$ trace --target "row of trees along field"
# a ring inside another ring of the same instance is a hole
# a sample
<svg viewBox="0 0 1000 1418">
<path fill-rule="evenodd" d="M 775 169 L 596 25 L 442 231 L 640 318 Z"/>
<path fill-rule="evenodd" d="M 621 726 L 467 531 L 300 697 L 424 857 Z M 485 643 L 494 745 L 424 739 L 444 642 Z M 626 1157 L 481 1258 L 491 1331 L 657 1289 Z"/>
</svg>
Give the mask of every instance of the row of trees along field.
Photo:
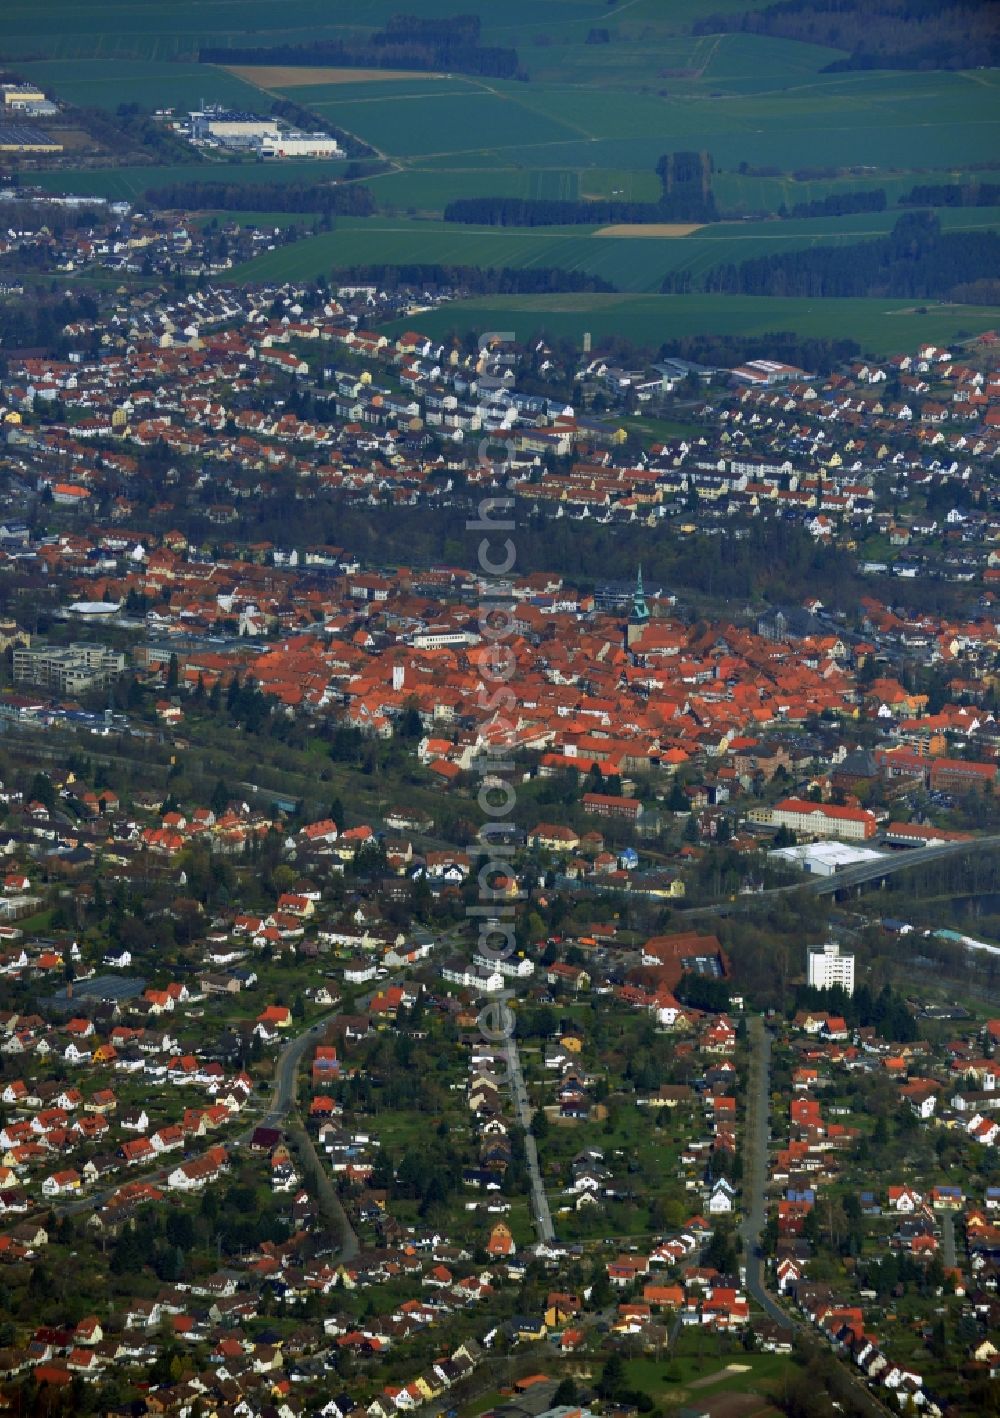
<svg viewBox="0 0 1000 1418">
<path fill-rule="evenodd" d="M 790 251 L 714 267 L 701 278 L 700 288 L 709 292 L 763 296 L 816 297 L 887 297 L 929 299 L 946 298 L 991 303 L 1000 287 L 1000 234 L 994 231 L 942 232 L 938 218 L 932 212 L 920 211 L 901 215 L 889 236 L 863 242 Z M 696 288 L 688 272 L 669 273 L 661 288 L 665 293 L 684 293 Z"/>
<path fill-rule="evenodd" d="M 390 18 L 383 29 L 357 39 L 317 40 L 299 44 L 277 44 L 249 47 L 205 47 L 200 50 L 200 62 L 222 64 L 259 64 L 293 66 L 328 66 L 475 74 L 499 79 L 522 78 L 517 49 L 480 44 L 481 20 L 473 14 L 431 17 L 398 14 Z"/>
<path fill-rule="evenodd" d="M 717 220 L 718 214 L 711 186 L 714 164 L 710 153 L 702 151 L 679 151 L 662 155 L 655 167 L 663 188 L 657 202 L 631 202 L 610 200 L 584 201 L 489 196 L 457 199 L 445 205 L 445 221 L 492 226 L 597 225 L 612 223 L 649 224 L 672 222 L 705 223 Z"/>
<path fill-rule="evenodd" d="M 143 196 L 147 204 L 160 209 L 281 212 L 351 215 L 364 217 L 374 214 L 376 206 L 369 188 L 356 184 L 236 183 L 190 180 L 149 188 Z"/>
<path fill-rule="evenodd" d="M 694 23 L 694 34 L 731 33 L 758 34 L 828 46 L 850 52 L 847 57 L 827 65 L 827 72 L 861 69 L 951 69 L 991 67 L 1000 62 L 1000 27 L 996 24 L 996 5 L 972 0 L 783 0 L 761 9 L 711 15 Z"/>
<path fill-rule="evenodd" d="M 384 288 L 408 287 L 421 291 L 439 290 L 460 291 L 469 294 L 513 294 L 559 292 L 613 292 L 618 288 L 602 278 L 584 271 L 550 267 L 483 269 L 475 266 L 432 263 L 409 263 L 401 264 L 371 263 L 334 268 L 331 273 L 331 282 L 344 285 L 374 285 Z"/>
</svg>

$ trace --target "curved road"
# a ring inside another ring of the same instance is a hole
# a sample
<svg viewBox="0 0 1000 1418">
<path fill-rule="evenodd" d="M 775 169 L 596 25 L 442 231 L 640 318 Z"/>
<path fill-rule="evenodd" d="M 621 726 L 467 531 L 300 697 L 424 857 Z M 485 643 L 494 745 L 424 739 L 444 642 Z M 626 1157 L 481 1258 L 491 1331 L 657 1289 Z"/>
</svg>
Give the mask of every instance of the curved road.
<svg viewBox="0 0 1000 1418">
<path fill-rule="evenodd" d="M 292 1111 L 296 1101 L 298 1070 L 306 1051 L 319 1040 L 327 1024 L 336 1015 L 334 1010 L 312 1024 L 308 1029 L 285 1044 L 276 1060 L 274 1085 L 268 1112 L 226 1145 L 230 1147 L 248 1144 L 256 1127 L 280 1127 Z M 157 1184 L 165 1183 L 167 1177 L 184 1159 L 183 1155 L 174 1154 L 166 1165 L 151 1171 L 132 1173 L 126 1170 L 115 1178 L 114 1185 L 49 1206 L 58 1215 L 79 1215 L 104 1206 L 126 1181 L 141 1181 Z M 341 1212 L 343 1230 L 342 1257 L 348 1260 L 358 1253 L 358 1240 L 337 1198 L 336 1206 Z M 18 1215 L 10 1218 L 10 1226 L 19 1225 L 26 1217 Z"/>
</svg>

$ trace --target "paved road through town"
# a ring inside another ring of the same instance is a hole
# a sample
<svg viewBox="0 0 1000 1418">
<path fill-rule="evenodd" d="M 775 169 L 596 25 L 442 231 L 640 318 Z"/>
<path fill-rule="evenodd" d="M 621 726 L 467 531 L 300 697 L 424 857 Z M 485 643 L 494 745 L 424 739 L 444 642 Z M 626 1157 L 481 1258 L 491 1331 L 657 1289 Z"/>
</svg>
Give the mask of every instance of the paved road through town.
<svg viewBox="0 0 1000 1418">
<path fill-rule="evenodd" d="M 257 1117 L 251 1126 L 225 1145 L 237 1147 L 247 1144 L 257 1126 L 277 1128 L 285 1122 L 295 1106 L 298 1069 L 307 1050 L 321 1040 L 327 1024 L 335 1016 L 332 1012 L 315 1022 L 301 1034 L 286 1042 L 276 1060 L 275 1079 L 268 1112 L 263 1118 Z M 118 1178 L 113 1186 L 76 1197 L 53 1208 L 58 1215 L 78 1216 L 106 1205 L 125 1181 L 142 1181 L 161 1186 L 184 1158 L 176 1155 L 168 1164 L 153 1171 Z M 342 1251 L 345 1258 L 351 1259 L 359 1249 L 358 1241 L 337 1199 L 336 1206 L 341 1212 L 343 1231 Z M 23 1217 L 11 1217 L 11 1225 L 17 1225 Z"/>
<path fill-rule="evenodd" d="M 506 1040 L 505 1051 L 513 1104 L 516 1116 L 525 1131 L 525 1157 L 529 1174 L 531 1205 L 539 1241 L 548 1242 L 554 1239 L 554 1228 L 541 1174 L 535 1138 L 529 1132 L 532 1116 L 526 1086 L 524 1082 L 516 1040 L 511 1036 Z"/>
<path fill-rule="evenodd" d="M 760 1239 L 766 1220 L 766 1195 L 769 1173 L 768 1169 L 771 1037 L 761 1016 L 755 1015 L 748 1019 L 750 1062 L 746 1114 L 744 1216 L 740 1229 L 744 1245 L 747 1291 L 769 1318 L 787 1328 L 798 1327 L 777 1304 L 766 1289 Z"/>
</svg>

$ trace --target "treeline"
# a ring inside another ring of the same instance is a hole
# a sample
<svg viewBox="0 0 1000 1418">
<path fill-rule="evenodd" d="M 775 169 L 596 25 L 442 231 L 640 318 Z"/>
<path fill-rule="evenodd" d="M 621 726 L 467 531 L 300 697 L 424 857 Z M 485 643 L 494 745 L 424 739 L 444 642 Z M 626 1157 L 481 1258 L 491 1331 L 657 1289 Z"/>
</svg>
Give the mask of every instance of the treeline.
<svg viewBox="0 0 1000 1418">
<path fill-rule="evenodd" d="M 384 29 L 362 38 L 339 40 L 317 40 L 301 44 L 277 44 L 255 47 L 203 47 L 199 53 L 200 62 L 223 64 L 258 64 L 300 66 L 326 66 L 458 72 L 504 79 L 523 77 L 516 49 L 480 45 L 480 19 L 472 14 L 432 18 L 409 15 L 391 16 Z"/>
<path fill-rule="evenodd" d="M 465 265 L 447 265 L 427 263 L 392 264 L 376 263 L 334 268 L 330 280 L 341 285 L 373 285 L 383 288 L 411 287 L 420 290 L 463 290 L 473 294 L 524 294 L 554 292 L 615 292 L 617 287 L 598 276 L 586 272 L 555 267 L 515 268 L 506 267 L 491 269 Z"/>
<path fill-rule="evenodd" d="M 26 194 L 23 198 L 13 201 L 5 201 L 1 209 L 4 228 L 16 230 L 37 230 L 43 227 L 54 236 L 59 237 L 66 231 L 92 227 L 105 223 L 108 219 L 107 207 L 100 203 L 90 206 L 56 206 L 41 199 L 36 200 Z"/>
<path fill-rule="evenodd" d="M 122 156 L 131 153 L 148 155 L 149 159 L 161 162 L 180 159 L 190 162 L 192 158 L 192 149 L 148 110 L 135 103 L 123 103 L 118 106 L 113 115 L 100 107 L 88 107 L 77 109 L 76 114 L 82 127 L 108 152 Z"/>
<path fill-rule="evenodd" d="M 867 983 L 861 983 L 853 995 L 848 995 L 839 985 L 828 989 L 805 986 L 797 987 L 792 1012 L 803 1009 L 822 1009 L 832 1014 L 842 1016 L 851 1028 L 874 1028 L 883 1039 L 893 1042 L 911 1042 L 918 1037 L 917 1024 L 904 999 L 887 984 L 876 995 Z"/>
<path fill-rule="evenodd" d="M 975 207 L 1000 205 L 1000 184 L 972 182 L 965 184 L 931 184 L 915 185 L 909 193 L 900 196 L 898 200 L 900 206 L 943 207 Z"/>
<path fill-rule="evenodd" d="M 258 183 L 246 184 L 217 181 L 181 181 L 145 190 L 144 199 L 151 206 L 166 209 L 285 212 L 368 216 L 375 212 L 376 206 L 370 190 L 360 185 Z"/>
<path fill-rule="evenodd" d="M 341 128 L 316 112 L 307 109 L 289 99 L 279 99 L 272 102 L 271 115 L 283 119 L 298 129 L 309 132 L 321 131 L 334 138 L 347 156 L 354 159 L 377 158 L 376 150 L 357 136 Z"/>
<path fill-rule="evenodd" d="M 7 351 L 19 349 L 43 349 L 54 354 L 69 346 L 68 338 L 63 333 L 66 325 L 80 321 L 96 321 L 99 313 L 97 302 L 91 294 L 53 298 L 40 296 L 33 291 L 31 299 L 0 302 L 0 348 Z M 77 348 L 80 343 L 78 338 L 74 343 Z"/>
<path fill-rule="evenodd" d="M 703 535 L 680 539 L 664 538 L 661 531 L 636 525 L 613 527 L 542 516 L 530 503 L 518 501 L 515 517 L 517 524 L 517 566 L 520 574 L 545 569 L 561 573 L 585 588 L 607 579 L 609 567 L 642 565 L 648 582 L 744 604 L 760 595 L 783 603 L 805 599 L 821 584 L 830 599 L 850 609 L 872 588 L 855 570 L 849 553 L 819 544 L 804 528 L 786 521 L 754 519 L 740 526 L 742 537 Z M 244 532 L 247 538 L 286 544 L 329 540 L 350 546 L 363 563 L 420 566 L 464 563 L 475 550 L 467 529 L 468 506 L 459 500 L 428 517 L 426 507 L 356 506 L 343 498 L 256 499 L 245 507 Z M 188 535 L 211 544 L 218 531 L 209 522 L 192 517 L 179 524 Z"/>
<path fill-rule="evenodd" d="M 791 208 L 781 207 L 778 214 L 784 217 L 797 218 L 835 217 L 854 213 L 886 210 L 887 198 L 884 189 L 873 189 L 831 194 L 823 198 L 794 204 Z"/>
<path fill-rule="evenodd" d="M 608 200 L 588 201 L 491 196 L 457 199 L 445 205 L 445 221 L 478 225 L 531 227 L 553 225 L 653 224 L 671 222 L 706 223 L 719 219 L 710 185 L 714 162 L 708 152 L 679 151 L 662 155 L 655 168 L 662 185 L 662 195 L 657 202 L 631 202 Z"/>
<path fill-rule="evenodd" d="M 662 191 L 658 207 L 664 215 L 657 219 L 693 222 L 707 222 L 717 220 L 717 215 L 711 184 L 714 164 L 711 154 L 705 151 L 681 150 L 664 154 L 659 158 L 655 170 L 661 181 Z"/>
<path fill-rule="evenodd" d="M 784 297 L 890 297 L 924 299 L 954 298 L 955 291 L 981 281 L 993 281 L 1000 270 L 1000 234 L 994 231 L 970 232 L 941 232 L 939 220 L 928 212 L 913 212 L 900 217 L 889 236 L 863 242 L 784 252 L 715 267 L 704 275 L 700 288 L 707 292 Z M 682 273 L 668 275 L 660 289 L 673 293 L 692 288 Z"/>
<path fill-rule="evenodd" d="M 851 53 L 827 66 L 827 72 L 861 69 L 953 69 L 993 66 L 1000 62 L 1000 37 L 994 4 L 965 0 L 783 0 L 759 10 L 709 16 L 693 25 L 694 34 L 743 32 L 831 46 Z"/>
</svg>

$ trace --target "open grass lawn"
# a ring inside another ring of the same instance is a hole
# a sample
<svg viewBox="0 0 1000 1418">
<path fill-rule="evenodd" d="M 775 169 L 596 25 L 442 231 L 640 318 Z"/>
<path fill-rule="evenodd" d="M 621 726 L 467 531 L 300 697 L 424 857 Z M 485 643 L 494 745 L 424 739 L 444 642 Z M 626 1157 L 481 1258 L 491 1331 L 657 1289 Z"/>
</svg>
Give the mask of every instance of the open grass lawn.
<svg viewBox="0 0 1000 1418">
<path fill-rule="evenodd" d="M 687 1388 L 703 1402 L 716 1393 L 756 1391 L 766 1396 L 789 1371 L 793 1361 L 786 1356 L 763 1353 L 745 1353 L 735 1343 L 732 1351 L 720 1350 L 716 1337 L 682 1329 L 675 1355 L 670 1359 L 644 1358 L 629 1360 L 626 1365 L 629 1384 L 647 1393 L 655 1400 L 675 1398 L 677 1388 Z M 729 1370 L 729 1365 L 740 1366 L 742 1373 Z"/>
</svg>

